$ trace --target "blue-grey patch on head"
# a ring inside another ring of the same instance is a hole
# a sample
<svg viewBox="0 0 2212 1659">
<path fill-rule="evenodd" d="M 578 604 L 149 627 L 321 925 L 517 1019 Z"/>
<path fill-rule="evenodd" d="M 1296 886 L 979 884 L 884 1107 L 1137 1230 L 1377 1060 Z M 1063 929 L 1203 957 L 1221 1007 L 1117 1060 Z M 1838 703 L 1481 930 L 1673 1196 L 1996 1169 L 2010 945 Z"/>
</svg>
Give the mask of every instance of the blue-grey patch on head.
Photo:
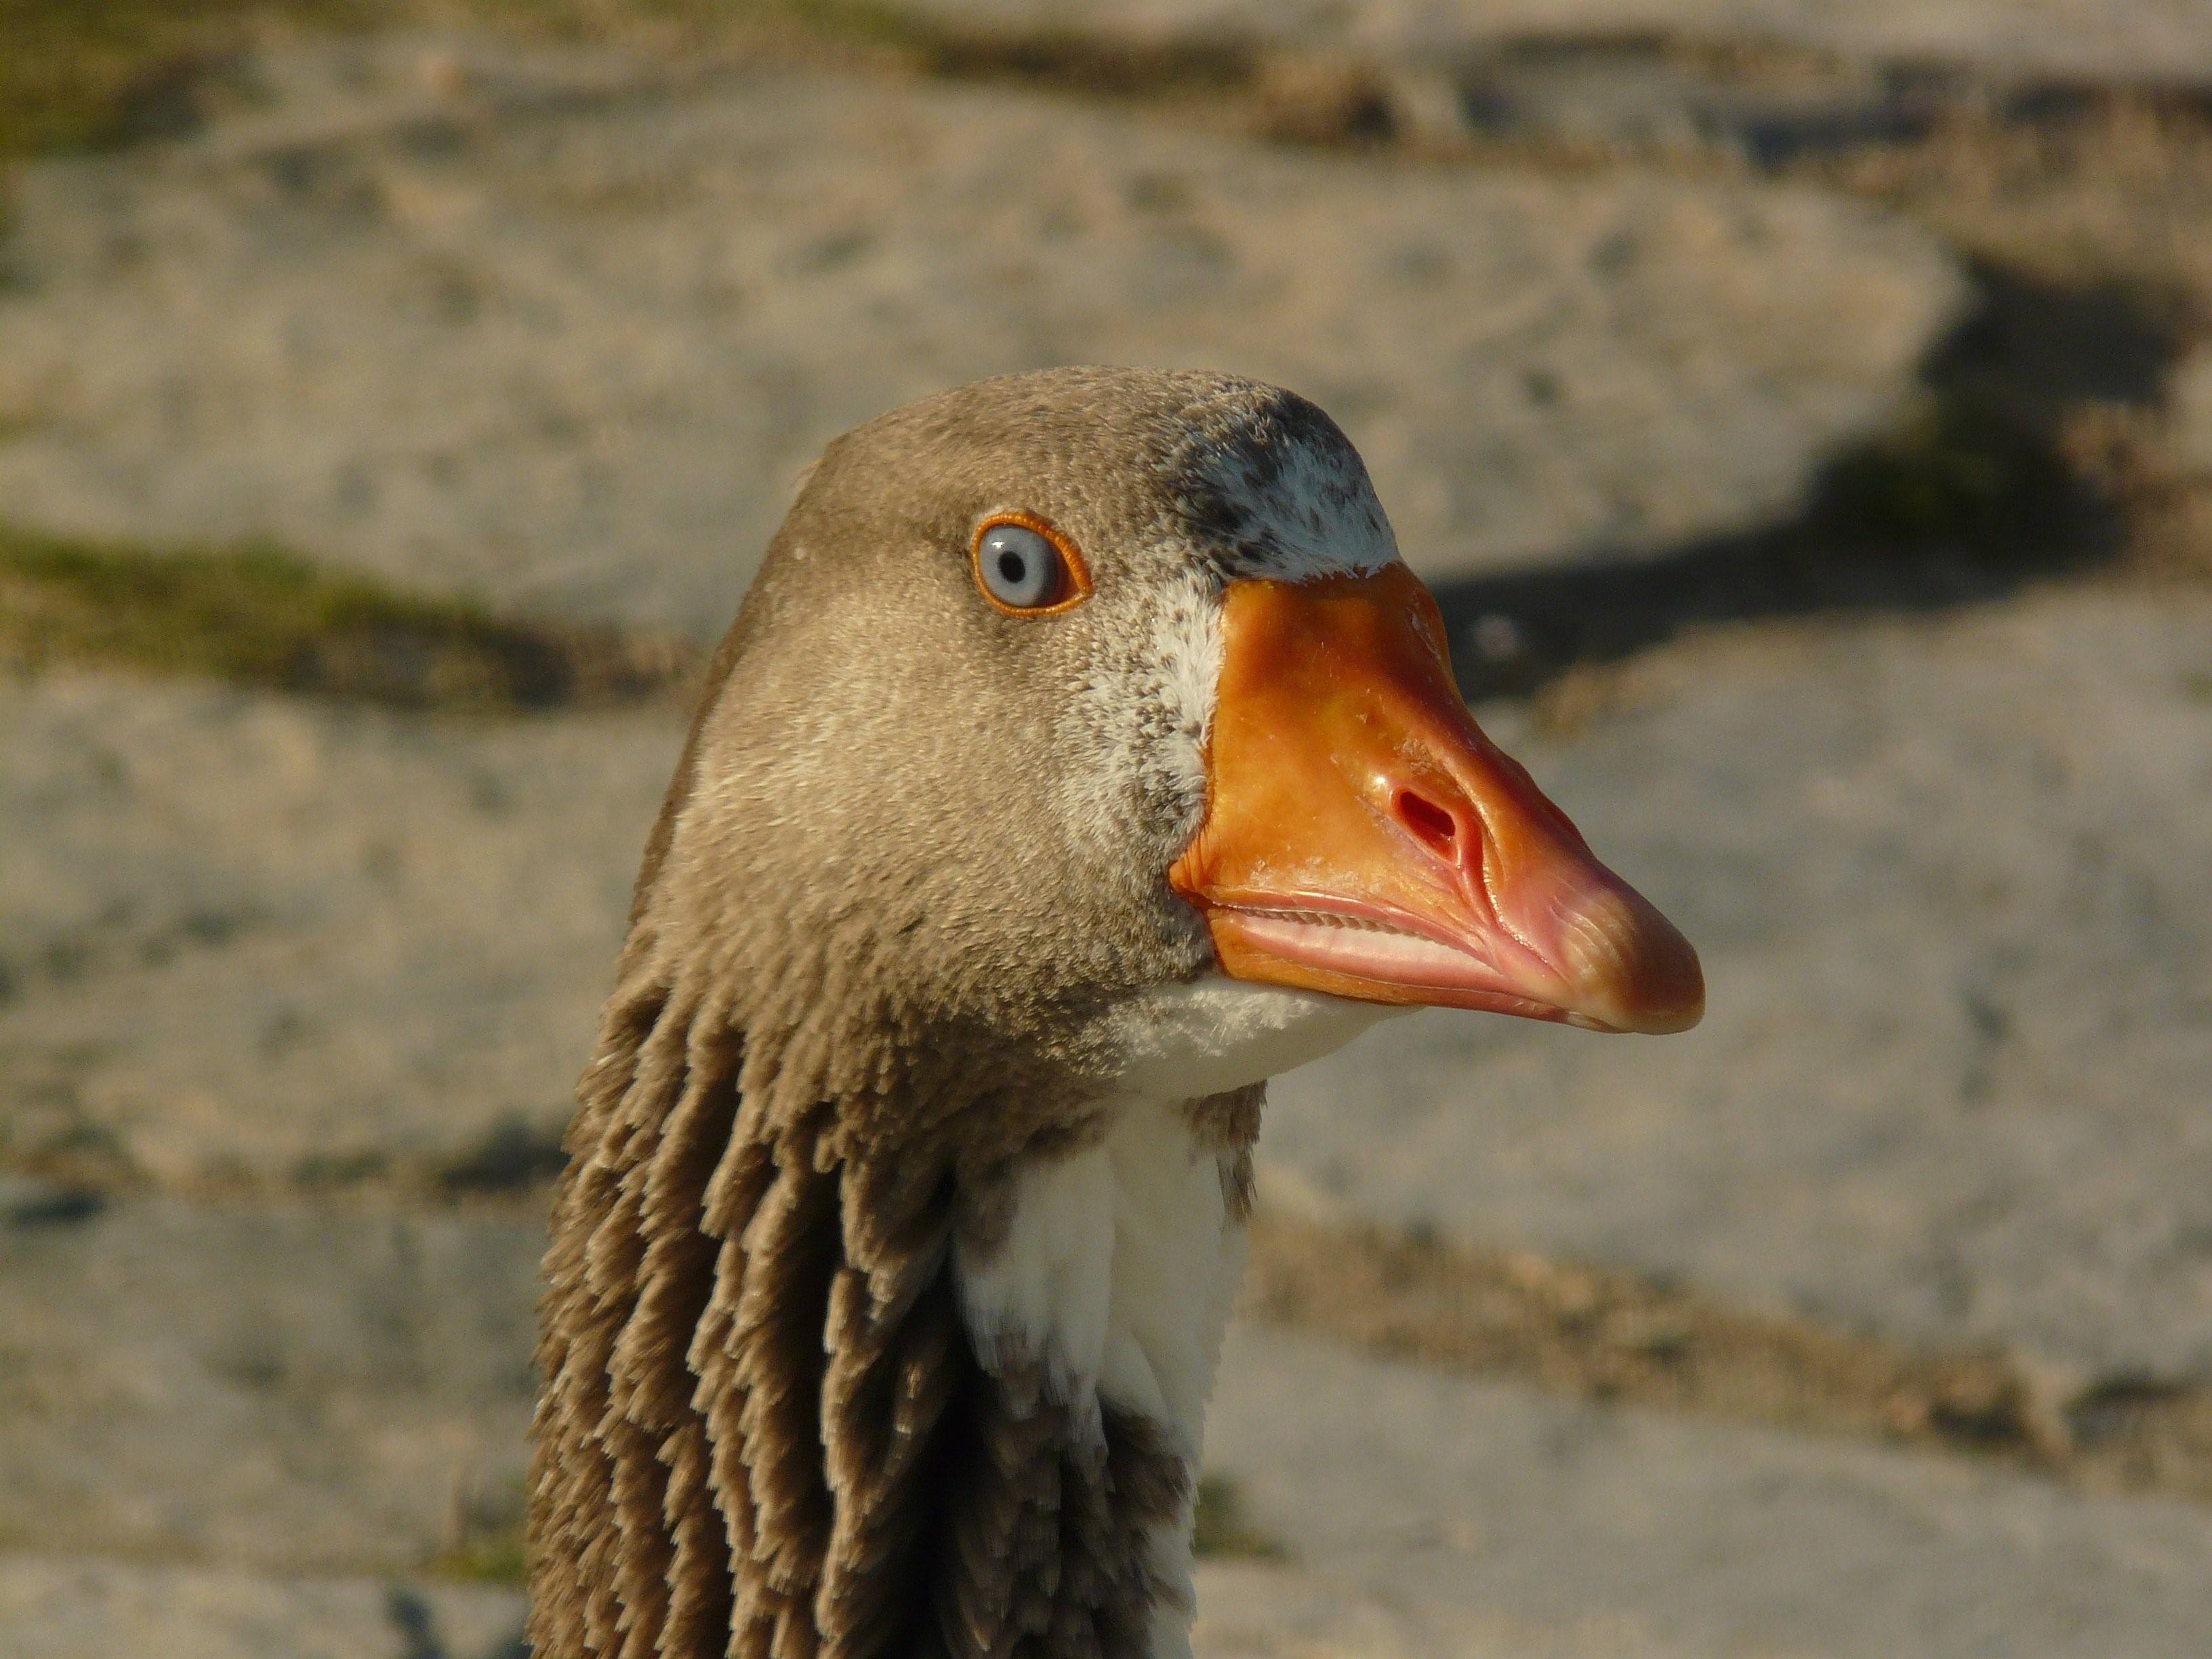
<svg viewBox="0 0 2212 1659">
<path fill-rule="evenodd" d="M 1247 385 L 1189 411 L 1189 440 L 1178 459 L 1178 500 L 1193 537 L 1218 562 L 1222 580 L 1254 576 L 1294 580 L 1376 569 L 1398 557 L 1395 538 L 1356 449 L 1327 414 L 1305 398 L 1275 388 Z"/>
</svg>

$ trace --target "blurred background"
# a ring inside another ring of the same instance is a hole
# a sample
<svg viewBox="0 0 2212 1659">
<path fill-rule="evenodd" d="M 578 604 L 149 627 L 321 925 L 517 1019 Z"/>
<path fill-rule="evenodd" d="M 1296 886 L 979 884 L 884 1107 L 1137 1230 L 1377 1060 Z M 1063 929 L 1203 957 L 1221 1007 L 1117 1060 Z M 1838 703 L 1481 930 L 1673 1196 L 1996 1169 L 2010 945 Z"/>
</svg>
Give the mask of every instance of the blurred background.
<svg viewBox="0 0 2212 1659">
<path fill-rule="evenodd" d="M 495 1659 L 519 1652 L 522 1445 L 542 1207 L 645 832 L 680 740 L 689 691 L 805 465 L 835 433 L 893 404 L 983 374 L 1083 360 L 1220 368 L 1289 384 L 1328 408 L 1364 453 L 1410 562 L 1437 588 L 1480 717 L 1705 951 L 1711 1015 L 1664 1044 L 1440 1015 L 1395 1024 L 1273 1091 L 1253 1271 L 1211 1425 L 1202 1527 L 1200 1654 L 1392 1659 L 1869 1659 L 2203 1654 L 2212 1622 L 2212 11 L 2206 0 L 0 0 L 0 1652 L 39 1659 Z"/>
</svg>

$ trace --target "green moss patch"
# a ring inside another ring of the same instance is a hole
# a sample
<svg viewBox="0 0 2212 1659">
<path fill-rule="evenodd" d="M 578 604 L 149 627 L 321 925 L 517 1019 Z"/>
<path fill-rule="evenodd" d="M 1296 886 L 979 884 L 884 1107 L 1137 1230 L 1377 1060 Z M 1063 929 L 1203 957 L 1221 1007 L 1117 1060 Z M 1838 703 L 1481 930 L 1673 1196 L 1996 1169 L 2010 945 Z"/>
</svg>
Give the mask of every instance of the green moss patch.
<svg viewBox="0 0 2212 1659">
<path fill-rule="evenodd" d="M 220 94 L 232 62 L 258 40 L 274 35 L 345 33 L 458 26 L 533 38 L 649 44 L 672 34 L 738 40 L 787 35 L 815 21 L 840 21 L 836 6 L 793 4 L 790 0 L 0 0 L 0 161 L 60 149 L 100 148 L 188 131 L 199 123 L 210 96 Z"/>
<path fill-rule="evenodd" d="M 679 641 L 638 640 L 610 629 L 533 622 L 495 615 L 467 600 L 403 593 L 362 576 L 325 570 L 270 545 L 162 553 L 0 527 L 0 659 L 33 672 L 59 664 L 92 664 L 161 674 L 206 676 L 238 684 L 397 707 L 496 713 L 635 702 L 669 692 L 690 670 L 694 653 Z"/>
<path fill-rule="evenodd" d="M 1077 31 L 1004 31 L 945 22 L 877 0 L 0 0 L 0 162 L 50 150 L 105 147 L 190 131 L 225 94 L 240 54 L 270 35 L 353 33 L 455 26 L 519 38 L 678 51 L 684 57 L 764 47 L 951 78 L 1011 81 L 1090 94 L 1146 99 L 1241 87 L 1254 71 L 1252 53 L 1231 46 L 1101 42 Z"/>
<path fill-rule="evenodd" d="M 58 148 L 104 145 L 172 129 L 190 118 L 194 82 L 246 42 L 255 26 L 274 18 L 325 26 L 359 26 L 372 21 L 376 9 L 359 0 L 0 0 L 0 159 Z"/>
<path fill-rule="evenodd" d="M 1224 1477 L 1210 1475 L 1200 1478 L 1196 1495 L 1193 1547 L 1196 1557 L 1214 1559 L 1281 1560 L 1288 1553 L 1282 1543 L 1249 1521 L 1243 1510 L 1241 1498 L 1234 1485 Z"/>
<path fill-rule="evenodd" d="M 527 1557 L 522 1529 L 518 1526 L 490 1536 L 480 1537 L 441 1553 L 427 1565 L 432 1577 L 449 1582 L 520 1587 L 527 1582 Z"/>
</svg>

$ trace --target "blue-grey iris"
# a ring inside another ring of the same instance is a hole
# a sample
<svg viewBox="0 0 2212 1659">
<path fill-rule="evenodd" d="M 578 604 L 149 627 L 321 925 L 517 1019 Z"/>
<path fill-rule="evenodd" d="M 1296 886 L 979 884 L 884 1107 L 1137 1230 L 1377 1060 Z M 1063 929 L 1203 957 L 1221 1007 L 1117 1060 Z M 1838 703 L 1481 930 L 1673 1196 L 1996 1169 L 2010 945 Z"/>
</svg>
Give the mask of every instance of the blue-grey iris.
<svg viewBox="0 0 2212 1659">
<path fill-rule="evenodd" d="M 1051 604 L 1060 596 L 1067 579 L 1062 555 L 1048 538 L 1035 531 L 1018 524 L 1001 524 L 988 529 L 979 543 L 976 561 L 981 581 L 991 597 L 1012 609 L 1034 609 Z"/>
</svg>

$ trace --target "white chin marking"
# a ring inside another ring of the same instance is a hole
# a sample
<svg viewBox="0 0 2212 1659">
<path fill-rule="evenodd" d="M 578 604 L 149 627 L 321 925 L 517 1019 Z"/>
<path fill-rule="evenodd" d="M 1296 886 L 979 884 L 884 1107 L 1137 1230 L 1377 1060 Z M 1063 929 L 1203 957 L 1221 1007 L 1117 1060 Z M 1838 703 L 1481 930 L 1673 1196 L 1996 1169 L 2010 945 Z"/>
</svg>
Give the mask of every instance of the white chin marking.
<svg viewBox="0 0 2212 1659">
<path fill-rule="evenodd" d="M 1369 1003 L 1293 988 L 1241 981 L 1215 973 L 1187 983 L 1158 988 L 1125 1005 L 1115 1025 L 1120 1045 L 1116 1091 L 1141 1097 L 1194 1099 L 1255 1084 L 1333 1052 L 1379 1021 L 1411 1011 L 1401 1006 Z"/>
</svg>

